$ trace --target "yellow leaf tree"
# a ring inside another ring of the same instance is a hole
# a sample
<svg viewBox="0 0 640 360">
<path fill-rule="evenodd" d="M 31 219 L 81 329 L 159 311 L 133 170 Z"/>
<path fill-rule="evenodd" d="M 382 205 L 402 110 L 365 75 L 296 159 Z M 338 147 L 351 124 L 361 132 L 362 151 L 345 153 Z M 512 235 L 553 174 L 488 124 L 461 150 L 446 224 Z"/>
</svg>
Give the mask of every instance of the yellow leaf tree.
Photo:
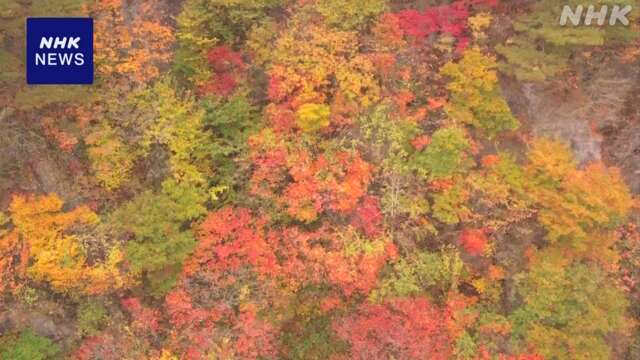
<svg viewBox="0 0 640 360">
<path fill-rule="evenodd" d="M 55 193 L 45 196 L 35 197 L 15 196 L 9 207 L 11 220 L 15 227 L 14 231 L 28 249 L 31 262 L 27 269 L 27 275 L 36 281 L 48 282 L 57 291 L 63 292 L 76 291 L 85 291 L 91 293 L 105 290 L 110 286 L 124 283 L 116 268 L 119 262 L 117 251 L 112 253 L 104 264 L 99 264 L 92 267 L 88 265 L 83 247 L 78 236 L 74 234 L 72 230 L 85 226 L 95 226 L 99 221 L 98 216 L 86 206 L 81 206 L 68 212 L 63 212 L 63 202 Z"/>
</svg>

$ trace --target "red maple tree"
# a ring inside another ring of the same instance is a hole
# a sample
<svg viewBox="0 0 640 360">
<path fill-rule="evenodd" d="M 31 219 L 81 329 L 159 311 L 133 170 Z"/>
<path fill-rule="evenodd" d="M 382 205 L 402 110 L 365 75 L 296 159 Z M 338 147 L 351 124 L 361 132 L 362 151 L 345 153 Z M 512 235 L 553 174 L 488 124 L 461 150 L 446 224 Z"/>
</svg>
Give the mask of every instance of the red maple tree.
<svg viewBox="0 0 640 360">
<path fill-rule="evenodd" d="M 334 323 L 337 334 L 351 344 L 351 359 L 420 359 L 443 360 L 448 359 L 452 352 L 452 338 L 447 331 L 446 324 L 449 318 L 449 314 L 433 305 L 427 298 L 401 298 L 388 300 L 380 304 L 367 303 L 360 305 L 355 313 Z"/>
<path fill-rule="evenodd" d="M 240 53 L 233 50 L 227 46 L 223 45 L 214 48 L 209 51 L 207 55 L 207 60 L 211 67 L 213 73 L 210 80 L 201 87 L 200 91 L 205 94 L 210 93 L 219 96 L 225 97 L 234 92 L 239 83 L 238 78 L 242 76 L 246 70 L 246 66 Z"/>
</svg>

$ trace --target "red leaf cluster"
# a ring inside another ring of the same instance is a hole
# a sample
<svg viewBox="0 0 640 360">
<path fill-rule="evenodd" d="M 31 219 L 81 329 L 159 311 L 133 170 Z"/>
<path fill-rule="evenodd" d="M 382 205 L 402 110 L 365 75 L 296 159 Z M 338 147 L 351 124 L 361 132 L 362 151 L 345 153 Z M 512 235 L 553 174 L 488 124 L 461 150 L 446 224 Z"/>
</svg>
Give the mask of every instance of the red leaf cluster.
<svg viewBox="0 0 640 360">
<path fill-rule="evenodd" d="M 18 284 L 18 280 L 22 278 L 26 272 L 29 259 L 29 247 L 22 242 L 17 231 L 13 231 L 4 236 L 0 236 L 0 294 L 8 290 L 13 290 Z"/>
<path fill-rule="evenodd" d="M 238 333 L 235 344 L 236 354 L 243 359 L 254 359 L 270 357 L 277 354 L 276 345 L 275 331 L 271 325 L 263 321 L 257 319 L 254 307 L 249 307 L 240 313 L 237 320 L 235 329 Z"/>
<path fill-rule="evenodd" d="M 417 359 L 444 360 L 450 358 L 452 351 L 452 338 L 447 331 L 446 324 L 450 318 L 449 312 L 440 310 L 427 299 L 428 298 L 402 298 L 388 300 L 381 304 L 367 303 L 360 305 L 356 313 L 333 323 L 338 335 L 351 344 L 351 359 Z"/>
<path fill-rule="evenodd" d="M 290 227 L 272 236 L 279 239 L 278 248 L 278 257 L 281 262 L 281 279 L 283 283 L 294 288 L 303 284 L 320 283 L 327 282 L 337 287 L 342 294 L 349 296 L 358 293 L 367 294 L 376 286 L 380 271 L 389 260 L 397 258 L 397 250 L 392 242 L 383 243 L 384 248 L 370 252 L 362 251 L 349 252 L 345 249 L 355 241 L 369 242 L 369 240 L 349 237 L 349 233 L 337 233 L 329 230 L 324 227 L 314 232 L 304 232 L 294 227 Z M 379 239 L 375 241 L 383 241 Z"/>
<path fill-rule="evenodd" d="M 488 242 L 486 229 L 464 229 L 460 234 L 459 239 L 459 243 L 468 254 L 475 256 L 480 256 L 484 254 L 487 248 Z"/>
<path fill-rule="evenodd" d="M 322 160 L 312 161 L 308 153 L 301 153 L 296 163 L 290 168 L 289 173 L 294 180 L 285 188 L 282 201 L 286 205 L 288 214 L 296 219 L 307 222 L 311 222 L 317 218 L 323 207 L 323 199 L 321 184 L 315 177 L 317 173 L 323 169 L 323 165 Z"/>
<path fill-rule="evenodd" d="M 426 135 L 421 135 L 412 140 L 411 143 L 414 148 L 419 151 L 421 151 L 427 146 L 430 144 L 431 140 L 430 136 Z"/>
<path fill-rule="evenodd" d="M 382 226 L 383 224 L 383 216 L 380 210 L 378 198 L 371 196 L 365 196 L 360 204 L 355 210 L 351 221 L 351 225 L 362 231 L 367 236 L 371 238 L 379 236 L 383 230 Z"/>
<path fill-rule="evenodd" d="M 120 352 L 120 350 L 124 349 L 124 345 L 109 335 L 103 336 L 95 336 L 86 338 L 76 351 L 73 358 L 79 360 L 90 360 L 97 359 L 114 360 L 120 358 L 125 355 Z"/>
<path fill-rule="evenodd" d="M 177 288 L 165 297 L 165 305 L 170 322 L 173 327 L 172 336 L 178 348 L 184 349 L 185 359 L 201 359 L 203 355 L 202 351 L 213 345 L 213 338 L 216 333 L 215 324 L 221 318 L 220 311 L 208 310 L 193 306 L 191 295 L 181 288 Z"/>
<path fill-rule="evenodd" d="M 238 84 L 238 76 L 244 73 L 246 69 L 246 65 L 243 60 L 241 54 L 232 50 L 227 46 L 223 45 L 214 48 L 209 51 L 207 55 L 207 59 L 213 72 L 211 79 L 201 87 L 200 91 L 205 94 L 210 93 L 219 96 L 229 96 L 236 88 Z"/>
<path fill-rule="evenodd" d="M 214 48 L 209 51 L 207 55 L 207 59 L 214 72 L 219 73 L 230 72 L 236 70 L 244 70 L 245 64 L 240 53 L 232 50 L 227 46 L 222 45 Z"/>
<path fill-rule="evenodd" d="M 279 188 L 284 182 L 288 172 L 287 163 L 288 152 L 284 146 L 275 146 L 271 144 L 267 144 L 263 136 L 259 135 L 249 138 L 249 144 L 251 151 L 251 161 L 253 165 L 253 172 L 250 182 L 251 186 L 250 190 L 252 194 L 265 198 L 273 196 L 274 189 Z"/>
<path fill-rule="evenodd" d="M 500 162 L 500 159 L 498 155 L 492 154 L 488 154 L 490 155 L 483 156 L 481 160 L 481 163 L 483 167 L 488 168 L 492 167 Z"/>
<path fill-rule="evenodd" d="M 209 350 L 216 348 L 224 352 L 229 357 L 247 359 L 270 358 L 275 354 L 275 330 L 270 324 L 258 319 L 255 306 L 249 305 L 241 306 L 240 310 L 237 312 L 227 305 L 219 302 L 207 307 L 195 305 L 191 295 L 183 288 L 177 288 L 166 296 L 165 303 L 170 322 L 173 326 L 172 337 L 177 347 L 183 349 L 184 359 L 203 359 Z M 221 349 L 218 342 L 222 337 L 232 341 L 227 348 Z"/>
<path fill-rule="evenodd" d="M 296 126 L 296 118 L 295 113 L 288 104 L 272 104 L 266 107 L 265 112 L 266 117 L 269 123 L 274 130 L 279 133 L 290 133 Z"/>
<path fill-rule="evenodd" d="M 393 243 L 388 243 L 383 252 L 369 254 L 365 253 L 352 256 L 347 256 L 343 251 L 333 251 L 326 254 L 325 266 L 329 282 L 338 286 L 345 296 L 350 296 L 357 293 L 367 294 L 376 286 L 380 270 L 384 267 L 388 260 L 395 258 L 397 254 L 397 249 Z"/>
<path fill-rule="evenodd" d="M 422 40 L 428 36 L 436 32 L 447 33 L 457 37 L 461 35 L 466 29 L 466 21 L 469 16 L 469 11 L 465 1 L 457 1 L 450 4 L 427 8 L 422 12 L 413 9 L 400 11 L 397 15 L 400 20 L 400 25 L 404 33 L 417 39 Z"/>
<path fill-rule="evenodd" d="M 314 221 L 321 211 L 328 210 L 342 213 L 346 213 L 353 210 L 360 199 L 366 192 L 371 179 L 372 166 L 363 160 L 358 153 L 341 152 L 328 157 L 321 155 L 313 161 L 308 153 L 298 154 L 297 158 L 293 160 L 289 172 L 294 181 L 285 189 L 282 200 L 286 206 L 289 214 L 302 221 Z"/>
<path fill-rule="evenodd" d="M 433 33 L 453 35 L 458 41 L 457 50 L 462 51 L 467 45 L 470 38 L 466 35 L 468 17 L 471 15 L 470 10 L 470 6 L 483 6 L 494 7 L 498 5 L 498 0 L 459 0 L 449 4 L 430 7 L 421 12 L 413 9 L 400 11 L 395 15 L 398 17 L 400 26 L 403 32 L 414 39 L 418 45 Z"/>
<path fill-rule="evenodd" d="M 274 274 L 276 270 L 276 260 L 273 250 L 265 239 L 265 219 L 257 219 L 252 216 L 249 210 L 245 209 L 224 208 L 218 211 L 210 213 L 200 227 L 198 233 L 199 242 L 192 256 L 185 265 L 185 271 L 187 275 L 202 268 L 216 276 L 221 275 L 227 272 L 237 270 L 244 266 L 250 266 L 260 275 Z M 233 278 L 229 276 L 228 281 L 233 282 Z"/>
<path fill-rule="evenodd" d="M 275 103 L 283 102 L 289 94 L 287 90 L 283 85 L 283 77 L 277 74 L 271 76 L 268 84 L 267 93 L 269 100 Z"/>
<path fill-rule="evenodd" d="M 122 306 L 130 313 L 133 318 L 133 327 L 142 334 L 148 334 L 149 332 L 155 334 L 159 329 L 159 312 L 143 305 L 138 298 L 129 298 L 121 300 Z"/>
<path fill-rule="evenodd" d="M 177 329 L 183 329 L 186 327 L 204 322 L 208 319 L 208 314 L 205 312 L 198 309 L 194 309 L 191 297 L 186 291 L 178 287 L 177 289 L 168 294 L 165 298 L 165 304 L 170 323 Z"/>
</svg>

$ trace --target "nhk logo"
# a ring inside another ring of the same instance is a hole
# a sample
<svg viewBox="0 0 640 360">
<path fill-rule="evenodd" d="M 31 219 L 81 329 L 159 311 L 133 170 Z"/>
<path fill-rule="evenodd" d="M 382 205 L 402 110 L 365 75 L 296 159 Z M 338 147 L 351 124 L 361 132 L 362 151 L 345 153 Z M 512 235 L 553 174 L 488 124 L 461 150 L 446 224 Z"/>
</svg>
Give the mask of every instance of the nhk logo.
<svg viewBox="0 0 640 360">
<path fill-rule="evenodd" d="M 27 18 L 27 84 L 93 84 L 93 22 L 91 18 Z"/>
<path fill-rule="evenodd" d="M 578 26 L 582 23 L 587 26 L 590 26 L 595 23 L 599 26 L 605 25 L 608 16 L 608 25 L 615 26 L 618 22 L 625 26 L 629 26 L 629 20 L 627 17 L 632 10 L 632 6 L 630 5 L 623 6 L 615 5 L 611 8 L 605 4 L 598 9 L 593 5 L 586 6 L 586 13 L 585 10 L 585 6 L 579 5 L 574 9 L 567 5 L 565 5 L 562 10 L 559 24 L 562 26 L 566 26 L 569 20 L 573 26 Z"/>
<path fill-rule="evenodd" d="M 54 65 L 69 66 L 72 64 L 72 59 L 74 65 L 80 66 L 84 65 L 84 53 L 77 53 L 41 52 L 35 54 L 36 65 L 47 65 L 56 66 Z M 78 44 L 80 40 L 80 37 L 70 38 L 63 37 L 63 38 L 55 37 L 55 41 L 53 37 L 42 37 L 40 43 L 39 49 L 59 49 L 57 48 L 64 49 L 66 44 L 66 49 L 79 49 Z"/>
</svg>

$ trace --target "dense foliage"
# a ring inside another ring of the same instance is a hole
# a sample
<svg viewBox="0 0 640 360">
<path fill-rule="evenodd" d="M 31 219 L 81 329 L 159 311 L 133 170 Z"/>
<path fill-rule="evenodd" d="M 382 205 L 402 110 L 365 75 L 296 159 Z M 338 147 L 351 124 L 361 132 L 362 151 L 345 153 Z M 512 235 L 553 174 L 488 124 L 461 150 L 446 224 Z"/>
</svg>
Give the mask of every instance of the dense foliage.
<svg viewBox="0 0 640 360">
<path fill-rule="evenodd" d="M 0 120 L 18 128 L 14 148 L 0 164 L 0 334 L 0 359 L 435 359 L 511 360 L 630 359 L 639 357 L 640 239 L 636 224 L 638 203 L 618 169 L 602 161 L 579 163 L 563 140 L 535 137 L 504 95 L 503 82 L 574 79 L 576 64 L 588 66 L 589 54 L 627 52 L 635 39 L 632 28 L 559 27 L 555 1 L 226 0 L 138 1 L 108 0 L 20 1 L 0 0 Z M 35 15 L 94 16 L 96 83 L 87 87 L 27 87 L 21 77 L 22 18 Z M 39 166 L 40 157 L 52 162 L 51 169 L 67 175 L 51 179 L 37 172 L 39 186 L 3 185 Z M 42 326 L 44 319 L 54 318 L 56 325 Z"/>
</svg>

